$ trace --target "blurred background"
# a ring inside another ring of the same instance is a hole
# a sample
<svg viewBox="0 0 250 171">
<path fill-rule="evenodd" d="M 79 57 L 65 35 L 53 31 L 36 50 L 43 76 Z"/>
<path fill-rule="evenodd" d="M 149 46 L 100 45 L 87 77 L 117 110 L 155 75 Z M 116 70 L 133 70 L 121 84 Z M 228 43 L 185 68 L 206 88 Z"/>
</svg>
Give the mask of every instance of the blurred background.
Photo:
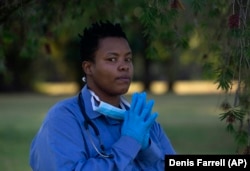
<svg viewBox="0 0 250 171">
<path fill-rule="evenodd" d="M 134 64 L 134 79 L 126 96 L 130 98 L 132 93 L 136 91 L 146 91 L 149 97 L 156 100 L 155 110 L 160 114 L 158 119 L 162 124 L 178 153 L 183 154 L 249 154 L 250 150 L 249 116 L 250 96 L 250 53 L 249 0 L 154 0 L 140 0 L 134 1 L 116 0 L 96 1 L 75 0 L 63 2 L 58 0 L 51 1 L 39 0 L 0 0 L 0 170 L 8 171 L 13 170 L 30 170 L 28 161 L 30 144 L 48 109 L 59 100 L 76 94 L 82 86 L 82 75 L 79 51 L 79 34 L 93 22 L 101 20 L 108 20 L 121 23 L 128 37 L 133 52 Z"/>
</svg>

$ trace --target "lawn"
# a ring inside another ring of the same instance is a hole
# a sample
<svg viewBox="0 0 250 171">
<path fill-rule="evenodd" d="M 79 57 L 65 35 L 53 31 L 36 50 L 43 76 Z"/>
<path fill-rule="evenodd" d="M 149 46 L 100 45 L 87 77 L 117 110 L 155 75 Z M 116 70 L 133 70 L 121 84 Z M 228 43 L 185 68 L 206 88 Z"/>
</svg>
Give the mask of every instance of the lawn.
<svg viewBox="0 0 250 171">
<path fill-rule="evenodd" d="M 174 147 L 179 154 L 235 154 L 236 145 L 231 135 L 226 132 L 225 127 L 225 123 L 219 120 L 219 113 L 221 113 L 219 106 L 223 99 L 223 95 L 175 95 L 171 94 L 163 95 L 151 95 L 147 98 L 154 98 L 156 103 L 154 108 L 159 114 L 158 120 L 163 126 Z M 30 171 L 28 162 L 29 152 L 29 147 L 32 139 L 39 127 L 48 109 L 57 101 L 68 96 L 51 96 L 39 94 L 1 94 L 0 99 L 0 170 L 9 171 Z"/>
</svg>

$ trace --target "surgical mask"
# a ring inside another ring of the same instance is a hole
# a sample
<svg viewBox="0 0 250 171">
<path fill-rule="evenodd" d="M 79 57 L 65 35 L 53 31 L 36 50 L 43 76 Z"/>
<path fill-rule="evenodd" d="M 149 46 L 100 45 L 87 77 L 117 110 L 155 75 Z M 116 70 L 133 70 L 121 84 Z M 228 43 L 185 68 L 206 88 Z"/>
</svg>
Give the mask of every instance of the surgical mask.
<svg viewBox="0 0 250 171">
<path fill-rule="evenodd" d="M 123 108 L 119 108 L 109 104 L 100 100 L 99 97 L 94 94 L 94 92 L 90 91 L 91 95 L 92 95 L 91 100 L 92 106 L 94 111 L 96 111 L 106 116 L 110 117 L 114 119 L 123 120 L 127 110 L 126 109 L 125 105 L 129 107 L 130 107 L 130 104 L 124 99 L 126 98 L 121 97 L 121 102 L 120 106 Z M 96 102 L 99 103 L 97 106 Z"/>
</svg>

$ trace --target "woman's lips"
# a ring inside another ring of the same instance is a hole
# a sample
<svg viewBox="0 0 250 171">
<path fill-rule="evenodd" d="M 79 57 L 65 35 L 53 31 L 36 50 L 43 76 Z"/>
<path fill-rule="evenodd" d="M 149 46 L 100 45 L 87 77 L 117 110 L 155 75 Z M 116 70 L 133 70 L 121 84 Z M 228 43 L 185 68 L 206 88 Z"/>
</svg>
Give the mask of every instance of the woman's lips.
<svg viewBox="0 0 250 171">
<path fill-rule="evenodd" d="M 122 77 L 117 77 L 117 80 L 121 82 L 129 83 L 131 79 L 129 78 L 131 77 L 124 76 L 120 76 Z"/>
</svg>

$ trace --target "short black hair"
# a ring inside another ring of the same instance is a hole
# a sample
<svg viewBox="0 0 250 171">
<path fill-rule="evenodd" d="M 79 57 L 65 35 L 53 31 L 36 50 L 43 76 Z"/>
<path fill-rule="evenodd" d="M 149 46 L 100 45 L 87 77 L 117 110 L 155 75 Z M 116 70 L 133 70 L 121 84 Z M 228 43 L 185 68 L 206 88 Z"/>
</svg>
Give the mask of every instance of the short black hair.
<svg viewBox="0 0 250 171">
<path fill-rule="evenodd" d="M 116 23 L 114 24 L 109 21 L 104 21 L 106 22 L 100 21 L 92 24 L 91 27 L 87 28 L 85 28 L 82 35 L 80 34 L 79 33 L 80 41 L 80 52 L 81 62 L 86 61 L 94 61 L 94 56 L 99 44 L 99 40 L 108 37 L 121 37 L 126 39 L 127 41 L 127 37 L 126 35 L 122 29 L 120 24 L 118 23 Z"/>
</svg>

